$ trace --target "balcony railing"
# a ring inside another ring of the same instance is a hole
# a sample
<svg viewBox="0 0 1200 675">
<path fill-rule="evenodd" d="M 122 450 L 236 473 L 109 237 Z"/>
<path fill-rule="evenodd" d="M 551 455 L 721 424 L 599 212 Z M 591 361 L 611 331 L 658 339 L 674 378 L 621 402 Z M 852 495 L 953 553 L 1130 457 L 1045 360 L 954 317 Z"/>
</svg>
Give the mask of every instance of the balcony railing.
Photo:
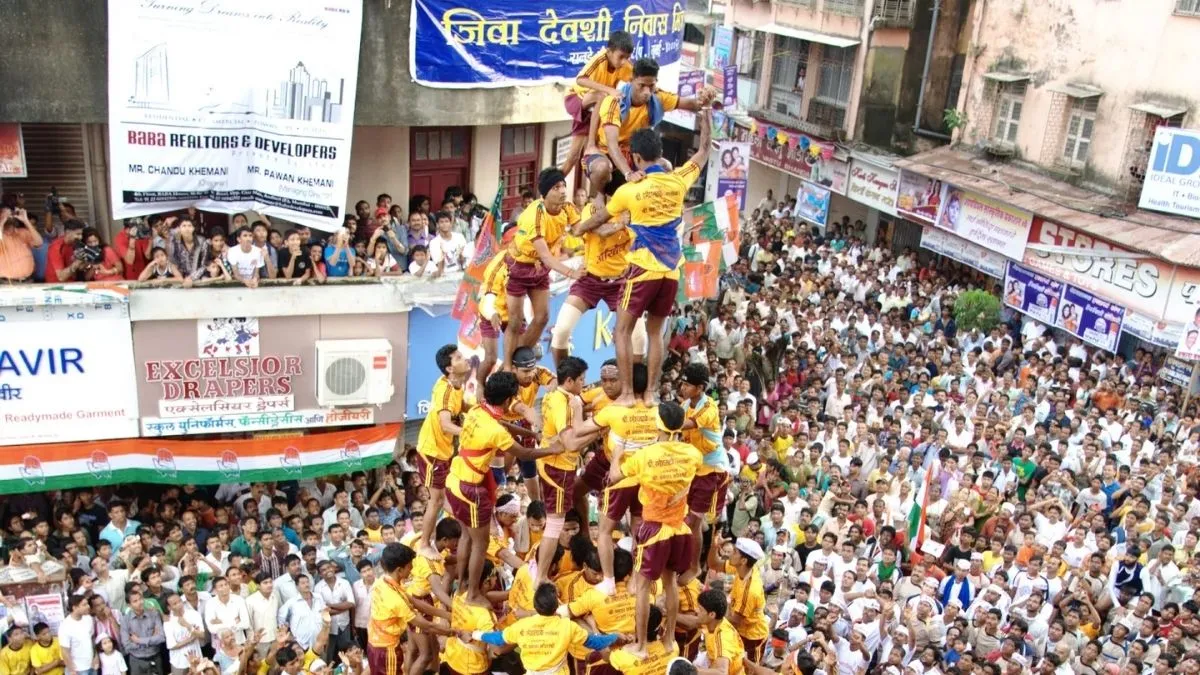
<svg viewBox="0 0 1200 675">
<path fill-rule="evenodd" d="M 855 17 L 862 17 L 864 6 L 864 0 L 824 0 L 823 8 L 825 12 L 829 13 Z"/>
<path fill-rule="evenodd" d="M 914 21 L 916 0 L 875 0 L 873 17 L 886 26 L 901 27 L 911 27 Z"/>
</svg>

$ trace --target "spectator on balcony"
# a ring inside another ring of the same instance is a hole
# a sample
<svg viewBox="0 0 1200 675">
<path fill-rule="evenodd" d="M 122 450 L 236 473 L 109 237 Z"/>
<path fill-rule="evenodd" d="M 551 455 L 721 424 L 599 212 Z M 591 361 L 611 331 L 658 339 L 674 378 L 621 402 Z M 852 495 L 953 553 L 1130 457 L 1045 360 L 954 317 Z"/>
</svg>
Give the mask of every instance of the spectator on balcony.
<svg viewBox="0 0 1200 675">
<path fill-rule="evenodd" d="M 178 225 L 170 232 L 168 252 L 170 260 L 176 267 L 184 278 L 195 280 L 201 277 L 210 257 L 210 248 L 206 239 L 197 232 L 197 223 L 190 218 L 185 216 L 178 221 Z"/>
<path fill-rule="evenodd" d="M 432 236 L 428 228 L 428 219 L 425 213 L 418 211 L 411 211 L 408 218 L 407 241 L 409 253 L 408 263 L 413 262 L 415 254 L 415 249 L 419 246 L 425 249 L 427 253 Z"/>
<path fill-rule="evenodd" d="M 33 249 L 42 246 L 43 238 L 27 215 L 23 208 L 11 208 L 7 206 L 0 206 L 0 281 L 11 282 L 24 282 L 32 279 L 35 268 Z"/>
<path fill-rule="evenodd" d="M 431 209 L 431 202 L 429 197 L 422 194 L 411 196 L 409 203 L 409 207 L 410 219 L 413 212 L 418 212 L 428 215 Z"/>
<path fill-rule="evenodd" d="M 230 268 L 231 276 L 235 279 L 241 281 L 248 287 L 253 288 L 257 287 L 260 272 L 265 265 L 265 255 L 263 250 L 254 246 L 254 236 L 250 230 L 244 227 L 236 231 L 237 246 L 228 250 L 224 256 Z"/>
<path fill-rule="evenodd" d="M 426 246 L 422 245 L 413 246 L 411 258 L 408 268 L 409 273 L 417 278 L 426 278 L 431 277 L 436 270 L 436 266 L 430 262 L 428 250 Z"/>
<path fill-rule="evenodd" d="M 149 281 L 182 282 L 184 278 L 175 264 L 170 261 L 167 251 L 161 247 L 154 247 L 151 251 L 151 260 L 139 277 L 138 281 Z"/>
<path fill-rule="evenodd" d="M 292 279 L 297 286 L 313 277 L 313 267 L 311 258 L 307 255 L 303 247 L 300 231 L 292 229 L 288 232 L 285 241 L 285 248 L 279 252 L 279 277 L 285 279 Z"/>
<path fill-rule="evenodd" d="M 145 226 L 145 220 L 138 218 L 131 218 L 124 221 L 124 229 L 114 237 L 113 245 L 114 249 L 122 261 L 124 279 L 129 280 L 137 280 L 147 263 L 149 245 L 148 230 L 144 230 Z"/>
<path fill-rule="evenodd" d="M 391 255 L 387 242 L 379 238 L 380 229 L 373 237 L 371 245 L 372 255 L 366 259 L 366 265 L 367 275 L 377 277 L 402 275 L 403 270 L 395 258 Z"/>
<path fill-rule="evenodd" d="M 254 223 L 253 228 L 253 245 L 262 251 L 264 255 L 265 269 L 260 269 L 260 277 L 268 279 L 275 278 L 278 267 L 278 256 L 277 252 L 268 242 L 270 228 L 268 222 L 264 220 L 259 220 Z"/>
<path fill-rule="evenodd" d="M 150 241 L 147 249 L 152 249 L 156 247 L 160 247 L 166 250 L 168 249 L 170 232 L 177 220 L 176 216 L 164 216 L 160 214 L 153 214 L 148 219 L 150 227 Z M 147 261 L 152 257 L 147 253 Z"/>
<path fill-rule="evenodd" d="M 351 243 L 352 239 L 352 233 L 346 229 L 341 229 L 334 234 L 333 241 L 325 246 L 324 253 L 325 268 L 326 274 L 329 278 L 350 276 L 353 270 L 353 265 L 356 258 L 355 251 Z"/>
<path fill-rule="evenodd" d="M 268 236 L 268 241 L 271 247 L 277 251 L 281 251 L 286 247 L 284 235 L 277 228 L 270 228 Z"/>
<path fill-rule="evenodd" d="M 232 281 L 232 277 L 225 263 L 221 259 L 213 258 L 202 271 L 199 280 L 205 282 Z"/>
<path fill-rule="evenodd" d="M 56 283 L 77 280 L 87 263 L 74 257 L 75 246 L 80 241 L 85 224 L 81 221 L 76 219 L 72 219 L 65 222 L 62 236 L 56 239 L 51 243 L 47 253 L 47 264 L 46 283 Z"/>
<path fill-rule="evenodd" d="M 124 279 L 123 268 L 120 258 L 112 247 L 104 245 L 97 230 L 91 227 L 83 229 L 82 240 L 84 250 L 98 253 L 98 262 L 89 261 L 89 267 L 85 273 L 85 279 L 91 281 L 119 281 Z"/>
<path fill-rule="evenodd" d="M 461 272 L 465 265 L 465 250 L 467 246 L 467 239 L 458 232 L 454 231 L 454 215 L 448 211 L 442 211 L 437 214 L 437 233 L 429 243 L 429 259 L 437 265 L 436 277 L 446 273 Z"/>
</svg>

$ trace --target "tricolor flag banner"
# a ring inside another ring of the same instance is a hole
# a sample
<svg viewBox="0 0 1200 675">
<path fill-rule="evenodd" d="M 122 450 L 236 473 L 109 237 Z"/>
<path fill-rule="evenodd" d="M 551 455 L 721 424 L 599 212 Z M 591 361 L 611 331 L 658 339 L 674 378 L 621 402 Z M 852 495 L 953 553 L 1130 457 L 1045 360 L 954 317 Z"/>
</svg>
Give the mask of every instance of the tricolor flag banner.
<svg viewBox="0 0 1200 675">
<path fill-rule="evenodd" d="M 242 440 L 124 439 L 102 441 L 5 447 L 5 462 L 10 468 L 0 473 L 0 495 L 123 483 L 190 484 L 203 485 L 233 482 L 261 482 L 306 479 L 380 467 L 391 461 L 403 425 L 387 424 L 360 429 L 288 438 Z"/>
<path fill-rule="evenodd" d="M 501 181 L 490 210 L 485 216 L 477 236 L 471 259 L 467 265 L 455 299 L 451 314 L 453 318 L 461 320 L 468 316 L 472 308 L 468 302 L 468 298 L 475 298 L 478 287 L 482 284 L 484 271 L 487 265 L 500 250 L 499 237 L 496 230 L 499 220 L 505 182 Z"/>
<path fill-rule="evenodd" d="M 737 251 L 740 245 L 740 228 L 738 208 L 738 201 L 736 195 L 728 195 L 717 200 L 700 205 L 692 211 L 693 221 L 692 240 L 698 242 L 722 242 L 722 261 L 727 267 L 737 260 Z"/>
<path fill-rule="evenodd" d="M 700 299 L 714 299 L 718 296 L 721 261 L 720 262 L 721 250 L 719 242 L 704 242 L 693 246 L 685 246 L 684 251 L 685 260 L 682 271 L 682 277 L 678 293 L 677 300 L 683 302 Z"/>
<path fill-rule="evenodd" d="M 926 472 L 923 484 L 920 488 L 920 493 L 916 496 L 908 517 L 907 541 L 911 550 L 918 551 L 926 538 L 925 527 L 929 496 L 929 487 L 932 481 L 934 463 L 931 463 Z"/>
</svg>

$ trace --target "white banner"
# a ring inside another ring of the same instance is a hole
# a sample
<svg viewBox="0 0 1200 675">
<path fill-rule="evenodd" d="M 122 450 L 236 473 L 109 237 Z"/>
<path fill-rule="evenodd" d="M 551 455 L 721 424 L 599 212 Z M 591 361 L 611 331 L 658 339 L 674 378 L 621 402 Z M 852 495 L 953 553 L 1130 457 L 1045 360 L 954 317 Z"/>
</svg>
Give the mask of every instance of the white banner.
<svg viewBox="0 0 1200 675">
<path fill-rule="evenodd" d="M 109 1 L 109 117 L 113 212 L 115 218 L 146 215 L 195 205 L 201 209 L 234 212 L 250 209 L 330 231 L 340 225 L 346 200 L 363 6 L 360 0 L 172 0 L 168 2 Z"/>
<path fill-rule="evenodd" d="M 1157 128 L 1138 207 L 1195 218 L 1200 217 L 1200 192 L 1196 188 L 1200 173 L 1200 130 L 1164 127 Z"/>
<path fill-rule="evenodd" d="M 923 230 L 920 246 L 924 248 L 970 266 L 995 278 L 1004 278 L 1006 260 L 1002 255 L 995 253 L 962 238 L 927 225 Z"/>
<path fill-rule="evenodd" d="M 874 209 L 892 215 L 896 215 L 896 203 L 899 181 L 899 172 L 894 169 L 881 167 L 857 160 L 850 162 L 849 182 L 847 196 Z"/>
<path fill-rule="evenodd" d="M 99 300 L 93 305 L 27 307 L 0 307 L 0 385 L 0 446 L 134 437 L 138 436 L 138 415 L 131 329 L 126 302 Z"/>
</svg>

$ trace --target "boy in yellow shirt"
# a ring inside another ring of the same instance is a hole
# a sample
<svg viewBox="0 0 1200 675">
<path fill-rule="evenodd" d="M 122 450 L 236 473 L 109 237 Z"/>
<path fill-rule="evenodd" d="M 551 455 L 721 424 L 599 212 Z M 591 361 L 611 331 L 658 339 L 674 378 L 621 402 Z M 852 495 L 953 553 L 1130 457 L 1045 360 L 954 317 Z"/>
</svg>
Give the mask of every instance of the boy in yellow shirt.
<svg viewBox="0 0 1200 675">
<path fill-rule="evenodd" d="M 738 632 L 726 618 L 729 604 L 721 591 L 710 589 L 700 594 L 698 600 L 704 648 L 707 655 L 709 667 L 698 669 L 699 675 L 741 675 L 745 672 L 743 659 L 747 654 Z"/>
<path fill-rule="evenodd" d="M 22 675 L 30 672 L 32 644 L 25 629 L 18 626 L 12 626 L 6 633 L 7 644 L 0 651 L 0 672 L 7 674 Z"/>
<path fill-rule="evenodd" d="M 498 647 L 514 645 L 519 649 L 522 664 L 528 672 L 536 672 L 542 675 L 568 675 L 567 658 L 569 654 L 578 657 L 586 655 L 586 650 L 603 650 L 614 644 L 620 635 L 590 635 L 581 627 L 569 619 L 558 615 L 559 603 L 557 591 L 552 583 L 544 583 L 537 588 L 534 595 L 534 604 L 536 615 L 523 618 L 501 631 L 484 632 L 476 631 L 470 636 L 473 640 L 480 641 Z"/>
<path fill-rule="evenodd" d="M 657 606 L 651 605 L 648 609 L 646 628 L 650 636 L 657 638 L 649 644 L 646 651 L 640 653 L 630 645 L 610 653 L 609 662 L 614 669 L 625 675 L 660 675 L 666 671 L 667 665 L 680 651 L 672 633 L 662 630 L 660 634 L 664 614 Z"/>
<path fill-rule="evenodd" d="M 430 494 L 420 532 L 425 533 L 417 550 L 421 555 L 431 558 L 437 555 L 429 543 L 429 535 L 433 533 L 435 523 L 445 501 L 445 482 L 454 449 L 454 438 L 462 432 L 458 423 L 466 407 L 464 403 L 464 387 L 470 372 L 470 363 L 458 349 L 456 344 L 446 344 L 435 353 L 435 362 L 441 374 L 435 383 L 430 398 L 430 408 L 419 432 L 416 457 L 417 473 Z"/>
<path fill-rule="evenodd" d="M 460 675 L 479 675 L 490 671 L 491 660 L 487 645 L 471 639 L 470 635 L 476 631 L 489 632 L 496 628 L 497 620 L 490 601 L 479 603 L 468 600 L 465 591 L 453 597 L 451 612 L 451 628 L 456 634 L 446 640 L 445 647 L 441 655 L 441 659 L 453 673 Z M 489 561 L 485 561 L 483 569 L 482 589 L 485 594 L 496 589 L 495 566 Z"/>
<path fill-rule="evenodd" d="M 30 653 L 30 666 L 32 666 L 32 672 L 40 672 L 40 675 L 63 675 L 64 671 L 61 649 L 57 639 L 47 624 L 39 622 L 32 627 L 36 640 Z"/>
<path fill-rule="evenodd" d="M 614 31 L 610 35 L 606 46 L 590 59 L 583 67 L 576 78 L 575 83 L 564 99 L 564 107 L 572 119 L 571 142 L 567 158 L 559 170 L 568 175 L 577 168 L 589 132 L 592 109 L 602 101 L 605 96 L 619 96 L 618 85 L 631 79 L 633 74 L 632 66 L 629 61 L 634 49 L 632 36 L 626 31 Z"/>
</svg>

